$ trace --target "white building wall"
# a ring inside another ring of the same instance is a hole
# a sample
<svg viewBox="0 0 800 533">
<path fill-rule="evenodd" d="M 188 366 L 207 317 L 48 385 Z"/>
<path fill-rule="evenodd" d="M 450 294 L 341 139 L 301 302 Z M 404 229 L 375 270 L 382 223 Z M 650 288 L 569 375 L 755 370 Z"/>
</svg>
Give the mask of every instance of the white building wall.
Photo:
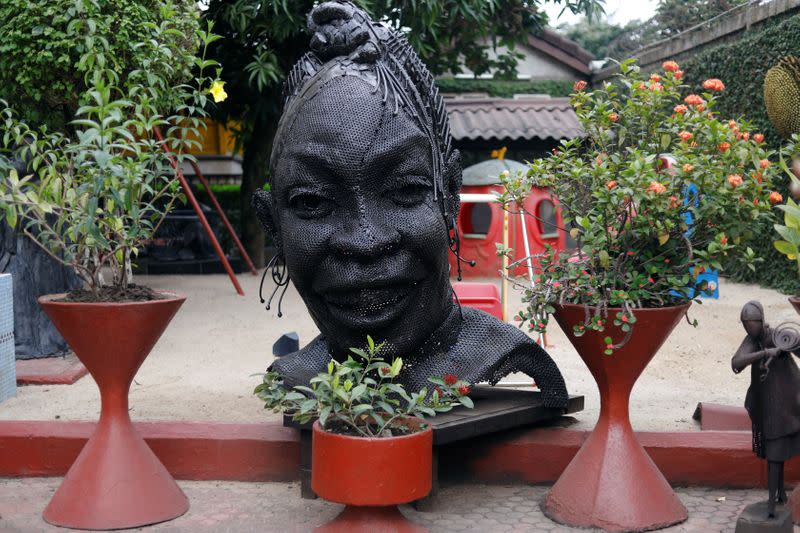
<svg viewBox="0 0 800 533">
<path fill-rule="evenodd" d="M 515 52 L 525 55 L 519 60 L 517 68 L 519 79 L 545 80 L 574 80 L 581 79 L 581 75 L 570 67 L 534 48 L 525 45 L 514 48 Z M 498 47 L 497 51 L 490 49 L 489 54 L 490 58 L 494 59 L 508 51 L 508 47 Z M 455 77 L 473 78 L 474 74 L 468 69 L 464 68 L 462 73 Z M 494 72 L 480 76 L 484 78 L 492 78 Z"/>
</svg>

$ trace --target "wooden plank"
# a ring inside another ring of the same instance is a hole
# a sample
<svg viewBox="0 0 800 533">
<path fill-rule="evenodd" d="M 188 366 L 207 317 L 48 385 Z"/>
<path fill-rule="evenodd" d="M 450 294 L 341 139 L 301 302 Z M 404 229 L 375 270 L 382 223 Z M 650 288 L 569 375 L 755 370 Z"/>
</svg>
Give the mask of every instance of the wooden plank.
<svg viewBox="0 0 800 533">
<path fill-rule="evenodd" d="M 541 391 L 508 389 L 485 386 L 476 386 L 470 395 L 475 405 L 474 409 L 458 408 L 428 419 L 428 423 L 432 426 L 434 445 L 444 444 L 527 425 L 556 419 L 563 415 L 577 412 L 583 409 L 584 401 L 583 396 L 570 396 L 567 409 L 560 409 L 544 407 L 541 401 Z M 313 423 L 301 424 L 293 421 L 290 416 L 284 415 L 284 426 L 305 429 L 309 429 Z"/>
</svg>

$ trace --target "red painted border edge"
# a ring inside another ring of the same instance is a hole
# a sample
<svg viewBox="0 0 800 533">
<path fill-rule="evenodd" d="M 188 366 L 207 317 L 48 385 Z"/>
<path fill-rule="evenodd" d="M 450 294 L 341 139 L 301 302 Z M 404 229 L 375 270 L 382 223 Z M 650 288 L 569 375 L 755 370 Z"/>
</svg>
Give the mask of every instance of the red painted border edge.
<svg viewBox="0 0 800 533">
<path fill-rule="evenodd" d="M 134 424 L 170 472 L 178 479 L 197 480 L 285 481 L 299 479 L 300 453 L 299 433 L 295 430 L 283 427 L 279 421 L 251 424 L 166 422 L 139 422 Z M 558 428 L 535 428 L 509 432 L 455 443 L 440 449 L 439 458 L 442 478 L 454 477 L 476 482 L 502 482 L 553 483 L 575 454 L 586 437 L 587 432 Z M 751 453 L 751 434 L 743 431 L 705 431 L 701 432 L 639 432 L 637 437 L 671 484 L 719 487 L 752 487 L 765 485 L 765 465 Z M 0 421 L 0 477 L 60 476 L 65 473 L 90 435 L 95 424 L 91 422 L 37 421 Z M 786 477 L 788 483 L 800 482 L 800 457 L 787 462 Z"/>
<path fill-rule="evenodd" d="M 282 427 L 280 422 L 256 424 L 199 423 L 189 422 L 139 422 L 134 425 L 170 472 L 178 479 L 201 480 L 278 481 L 294 480 L 299 477 L 300 449 L 297 431 Z M 0 421 L 0 477 L 51 476 L 64 476 L 96 426 L 93 422 L 19 421 Z"/>
</svg>

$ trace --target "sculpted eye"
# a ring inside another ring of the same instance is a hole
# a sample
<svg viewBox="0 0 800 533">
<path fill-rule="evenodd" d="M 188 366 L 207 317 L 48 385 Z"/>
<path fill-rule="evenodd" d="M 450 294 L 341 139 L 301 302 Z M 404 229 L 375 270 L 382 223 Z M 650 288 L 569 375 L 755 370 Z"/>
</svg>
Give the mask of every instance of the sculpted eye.
<svg viewBox="0 0 800 533">
<path fill-rule="evenodd" d="M 402 183 L 387 192 L 386 196 L 397 205 L 405 207 L 413 207 L 426 202 L 431 190 L 431 186 L 425 181 L 414 181 Z"/>
<path fill-rule="evenodd" d="M 289 200 L 289 206 L 296 214 L 302 218 L 317 218 L 328 215 L 333 207 L 333 203 L 327 198 L 318 194 L 308 193 L 299 193 L 291 196 Z"/>
</svg>

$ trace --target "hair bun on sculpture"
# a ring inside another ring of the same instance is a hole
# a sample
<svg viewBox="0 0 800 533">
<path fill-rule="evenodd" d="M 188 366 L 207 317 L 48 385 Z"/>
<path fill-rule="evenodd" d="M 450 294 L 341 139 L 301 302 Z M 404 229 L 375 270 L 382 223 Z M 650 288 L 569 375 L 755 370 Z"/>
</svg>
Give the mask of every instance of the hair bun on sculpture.
<svg viewBox="0 0 800 533">
<path fill-rule="evenodd" d="M 380 56 L 380 51 L 378 45 L 372 41 L 368 15 L 350 3 L 344 3 L 329 1 L 319 5 L 312 10 L 308 18 L 308 28 L 313 34 L 310 45 L 313 52 L 323 61 L 327 61 L 335 57 L 343 56 L 349 58 L 358 63 L 374 63 Z"/>
</svg>

